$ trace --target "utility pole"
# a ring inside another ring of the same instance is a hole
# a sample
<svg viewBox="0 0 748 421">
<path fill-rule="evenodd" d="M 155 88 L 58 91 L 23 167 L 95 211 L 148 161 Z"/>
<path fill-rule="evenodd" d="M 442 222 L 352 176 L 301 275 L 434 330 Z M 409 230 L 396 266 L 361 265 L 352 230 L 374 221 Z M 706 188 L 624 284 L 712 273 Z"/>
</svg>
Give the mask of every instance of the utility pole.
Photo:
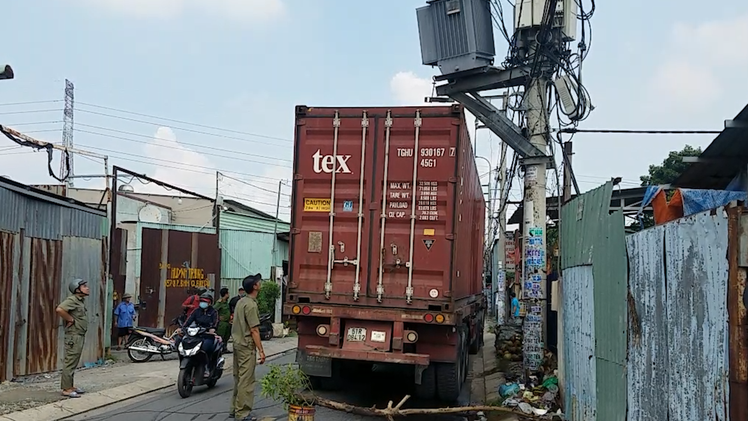
<svg viewBox="0 0 748 421">
<path fill-rule="evenodd" d="M 283 180 L 279 180 L 276 205 L 276 209 L 274 225 L 273 240 L 273 244 L 271 258 L 271 265 L 274 266 L 275 258 L 277 251 L 277 242 L 279 211 L 283 184 Z M 275 323 L 281 323 L 282 317 L 282 293 L 283 283 L 281 277 L 277 276 L 276 269 L 271 269 L 271 274 L 275 279 L 272 281 L 277 282 L 280 292 L 281 292 L 276 300 L 275 307 L 275 312 L 274 319 Z"/>
<path fill-rule="evenodd" d="M 59 176 L 61 179 L 65 177 L 74 175 L 74 125 L 74 84 L 66 78 L 65 83 L 65 90 L 63 119 L 62 146 L 68 151 L 69 163 L 65 159 L 61 159 Z M 74 187 L 73 177 L 67 177 L 66 181 L 69 188 Z"/>
<path fill-rule="evenodd" d="M 563 193 L 562 204 L 566 204 L 571 198 L 571 193 L 572 183 L 571 176 L 572 172 L 571 170 L 573 150 L 572 143 L 571 141 L 566 141 L 568 142 L 563 143 L 563 158 L 564 156 L 563 164 L 564 162 L 563 171 Z"/>
<path fill-rule="evenodd" d="M 578 19 L 588 20 L 592 12 L 578 14 L 579 4 L 572 0 L 516 1 L 514 13 L 515 32 L 510 42 L 511 50 L 504 67 L 494 66 L 495 56 L 492 8 L 489 0 L 429 0 L 426 6 L 417 8 L 422 64 L 439 67 L 441 74 L 434 77 L 437 95 L 450 98 L 460 103 L 514 151 L 525 171 L 523 250 L 524 269 L 520 281 L 525 309 L 523 350 L 525 369 L 534 372 L 541 366 L 543 357 L 546 302 L 546 170 L 553 160 L 546 150 L 549 131 L 547 95 L 551 77 L 561 68 L 564 74 L 553 82 L 564 113 L 571 121 L 579 121 L 593 108 L 581 84 L 581 78 L 571 71 L 571 52 L 567 45 L 576 38 Z M 524 129 L 517 125 L 481 93 L 509 87 L 524 87 L 523 110 L 527 121 Z M 587 49 L 582 38 L 579 50 Z"/>
<path fill-rule="evenodd" d="M 522 298 L 525 304 L 526 314 L 524 328 L 523 350 L 525 367 L 533 372 L 542 365 L 545 324 L 546 272 L 546 160 L 527 159 L 523 161 L 525 168 L 525 181 L 523 207 L 524 211 L 523 237 L 524 241 L 523 259 L 524 263 L 522 290 Z M 527 111 L 527 125 L 530 136 L 530 143 L 545 153 L 548 125 L 545 98 L 545 92 L 548 80 L 542 76 L 532 81 L 525 95 Z"/>
<path fill-rule="evenodd" d="M 506 314 L 505 305 L 498 305 L 499 302 L 506 304 L 506 275 L 507 271 L 506 252 L 506 164 L 507 145 L 504 142 L 500 141 L 500 157 L 497 172 L 498 191 L 499 197 L 498 227 L 499 235 L 498 268 L 492 284 L 492 294 L 491 298 L 496 320 L 500 323 L 504 323 Z"/>
</svg>

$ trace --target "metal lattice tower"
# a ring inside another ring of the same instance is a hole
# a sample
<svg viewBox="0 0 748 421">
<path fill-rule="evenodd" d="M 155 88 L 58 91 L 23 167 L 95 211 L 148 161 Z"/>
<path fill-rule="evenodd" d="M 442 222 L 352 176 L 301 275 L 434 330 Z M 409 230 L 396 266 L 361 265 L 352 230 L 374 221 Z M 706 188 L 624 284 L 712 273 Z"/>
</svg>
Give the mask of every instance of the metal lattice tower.
<svg viewBox="0 0 748 421">
<path fill-rule="evenodd" d="M 63 121 L 63 131 L 62 135 L 63 139 L 63 146 L 69 150 L 74 147 L 73 135 L 74 129 L 74 84 L 70 81 L 66 79 L 65 84 L 64 112 Z M 74 175 L 74 156 L 72 152 L 69 152 L 69 173 L 66 167 L 66 160 L 62 156 L 60 163 L 60 170 L 59 174 L 60 178 Z M 68 177 L 67 182 L 68 187 L 73 187 L 73 179 Z"/>
</svg>

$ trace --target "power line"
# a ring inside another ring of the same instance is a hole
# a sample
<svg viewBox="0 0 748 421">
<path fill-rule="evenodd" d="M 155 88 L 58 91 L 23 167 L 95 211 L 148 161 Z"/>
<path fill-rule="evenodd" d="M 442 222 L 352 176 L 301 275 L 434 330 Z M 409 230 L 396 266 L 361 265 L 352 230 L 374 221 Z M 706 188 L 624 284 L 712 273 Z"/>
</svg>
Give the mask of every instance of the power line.
<svg viewBox="0 0 748 421">
<path fill-rule="evenodd" d="M 614 129 L 587 129 L 567 128 L 559 129 L 559 133 L 594 133 L 617 134 L 676 134 L 680 135 L 685 134 L 721 134 L 722 131 L 689 130 L 636 130 Z"/>
<path fill-rule="evenodd" d="M 162 121 L 174 122 L 204 128 L 231 133 L 240 134 L 245 136 L 256 137 L 272 140 L 278 140 L 291 143 L 294 140 L 248 132 L 246 132 L 205 125 L 155 116 L 115 109 L 107 107 L 97 106 L 80 102 L 79 105 L 83 105 L 91 107 L 119 111 L 119 112 L 131 114 Z M 164 124 L 157 123 L 150 121 L 121 116 L 89 110 L 78 110 L 91 114 L 112 118 L 135 122 L 160 126 L 164 126 Z M 175 126 L 168 126 L 176 129 L 193 132 L 198 134 L 202 134 L 249 142 L 264 143 L 243 138 L 236 137 L 201 131 Z M 275 143 L 269 143 L 266 142 L 263 144 L 276 145 Z"/>
<path fill-rule="evenodd" d="M 244 152 L 238 152 L 235 150 L 202 145 L 180 141 L 175 141 L 181 145 L 196 147 L 226 152 L 234 154 L 238 154 L 277 161 L 283 161 L 291 163 L 291 160 L 262 155 L 252 154 Z M 128 131 L 120 130 L 99 126 L 80 123 L 76 125 L 95 129 L 108 131 L 151 139 L 167 141 L 174 141 L 170 139 L 142 134 Z M 161 145 L 156 143 L 137 140 L 78 129 L 77 131 L 90 134 L 115 138 L 132 142 L 163 147 L 171 149 L 171 146 Z M 236 157 L 229 157 L 207 152 L 199 152 L 203 154 L 232 159 L 240 159 Z M 248 161 L 251 162 L 257 162 L 269 165 L 275 164 L 256 161 Z"/>
<path fill-rule="evenodd" d="M 0 107 L 9 106 L 28 105 L 39 104 L 56 103 L 61 102 L 63 101 L 58 99 L 56 100 L 48 100 L 30 101 L 18 102 L 4 103 L 0 103 Z"/>
<path fill-rule="evenodd" d="M 62 122 L 62 120 L 51 120 L 49 121 L 33 122 L 15 123 L 7 124 L 7 126 L 12 127 L 19 126 L 36 125 L 53 124 L 57 124 Z"/>
<path fill-rule="evenodd" d="M 215 171 L 231 173 L 237 174 L 245 176 L 270 180 L 276 182 L 280 180 L 280 178 L 275 178 L 253 174 L 244 173 L 212 167 L 203 166 L 191 164 L 186 164 L 175 161 L 149 157 L 144 157 L 141 155 L 135 154 L 98 147 L 90 145 L 79 145 L 85 148 L 99 150 L 106 152 L 112 156 L 120 159 L 149 164 L 154 165 L 153 162 L 142 161 L 142 159 L 146 159 L 161 162 L 182 165 L 188 165 L 193 168 L 199 168 L 213 171 L 213 173 L 193 170 L 189 168 L 167 166 L 158 164 L 160 167 L 169 168 L 192 172 L 214 175 Z M 137 160 L 129 158 L 124 158 L 113 154 L 119 154 L 141 158 L 141 160 Z"/>
<path fill-rule="evenodd" d="M 32 110 L 17 111 L 5 112 L 0 112 L 0 115 L 9 115 L 28 114 L 40 113 L 55 112 L 59 112 L 62 110 L 58 108 L 54 109 Z"/>
</svg>

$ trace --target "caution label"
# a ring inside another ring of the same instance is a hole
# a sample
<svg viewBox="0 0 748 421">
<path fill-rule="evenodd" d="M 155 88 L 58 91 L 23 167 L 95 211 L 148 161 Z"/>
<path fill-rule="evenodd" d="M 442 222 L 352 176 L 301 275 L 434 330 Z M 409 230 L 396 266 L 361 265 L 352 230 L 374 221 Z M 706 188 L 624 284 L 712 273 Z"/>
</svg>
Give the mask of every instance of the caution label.
<svg viewBox="0 0 748 421">
<path fill-rule="evenodd" d="M 331 200 L 328 198 L 324 199 L 308 198 L 304 198 L 304 212 L 329 212 L 331 208 Z"/>
<path fill-rule="evenodd" d="M 426 247 L 429 252 L 435 241 L 434 239 L 424 239 L 423 242 Z"/>
</svg>

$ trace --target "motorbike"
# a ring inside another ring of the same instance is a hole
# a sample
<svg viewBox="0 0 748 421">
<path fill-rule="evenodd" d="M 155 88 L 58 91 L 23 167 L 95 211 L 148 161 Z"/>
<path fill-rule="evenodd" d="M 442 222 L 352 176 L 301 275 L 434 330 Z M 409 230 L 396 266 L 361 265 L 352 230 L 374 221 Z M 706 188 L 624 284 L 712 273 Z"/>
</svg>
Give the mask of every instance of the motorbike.
<svg viewBox="0 0 748 421">
<path fill-rule="evenodd" d="M 178 352 L 180 364 L 180 370 L 177 382 L 177 389 L 180 396 L 185 399 L 190 396 L 194 386 L 205 385 L 212 389 L 223 374 L 225 361 L 222 355 L 224 348 L 220 336 L 215 335 L 213 350 L 209 352 L 203 349 L 204 338 L 208 335 L 214 336 L 204 328 L 196 326 L 194 323 L 185 329 L 185 335 L 178 346 Z M 212 367 L 207 374 L 205 373 L 206 367 Z"/>
<path fill-rule="evenodd" d="M 165 360 L 164 356 L 176 352 L 176 339 L 179 334 L 179 330 L 175 330 L 171 335 L 167 336 L 165 328 L 135 327 L 130 332 L 130 337 L 126 347 L 128 355 L 132 362 L 139 363 L 147 362 L 155 355 L 161 356 L 162 360 Z M 178 325 L 178 319 L 173 319 L 170 326 Z"/>
<path fill-rule="evenodd" d="M 272 339 L 273 335 L 273 330 L 272 319 L 273 315 L 270 313 L 260 314 L 260 324 L 259 328 L 260 332 L 260 336 L 263 341 Z"/>
</svg>

